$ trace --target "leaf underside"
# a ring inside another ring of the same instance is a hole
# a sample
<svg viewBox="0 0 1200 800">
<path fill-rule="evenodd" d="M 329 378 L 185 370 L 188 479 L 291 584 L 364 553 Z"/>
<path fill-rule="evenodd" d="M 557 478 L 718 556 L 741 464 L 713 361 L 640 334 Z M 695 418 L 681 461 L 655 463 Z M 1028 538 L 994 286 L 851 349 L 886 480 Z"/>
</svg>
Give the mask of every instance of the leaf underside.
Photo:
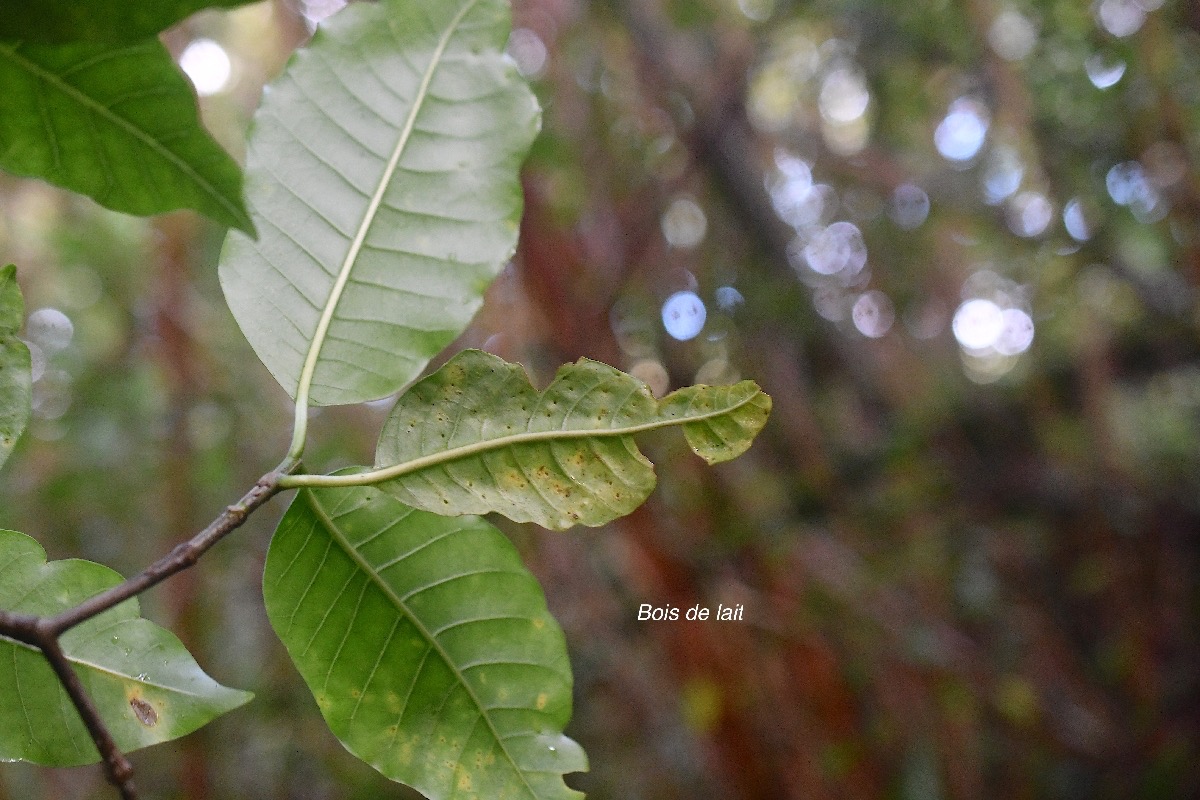
<svg viewBox="0 0 1200 800">
<path fill-rule="evenodd" d="M 556 530 L 578 525 L 600 525 L 632 511 L 646 499 L 656 483 L 652 465 L 638 450 L 632 434 L 659 427 L 681 426 L 690 447 L 710 464 L 731 459 L 745 451 L 768 418 L 771 401 L 751 380 L 723 387 L 693 386 L 656 401 L 644 383 L 607 365 L 585 359 L 562 368 L 545 392 L 536 392 L 522 368 L 487 353 L 471 349 L 455 356 L 439 370 L 413 385 L 399 400 L 384 425 L 377 448 L 376 469 L 395 467 L 403 473 L 379 486 L 409 505 L 443 514 L 498 512 L 518 522 L 531 521 Z"/>
<path fill-rule="evenodd" d="M 206 8 L 227 8 L 246 4 L 257 0 L 38 0 L 38 2 L 21 2 L 5 3 L 0 18 L 0 40 L 46 43 L 90 42 L 127 43 L 153 36 L 199 10 Z"/>
<path fill-rule="evenodd" d="M 313 694 L 332 731 L 350 751 L 388 777 L 412 786 L 432 799 L 559 800 L 583 797 L 563 784 L 562 774 L 587 769 L 582 748 L 561 733 L 571 714 L 571 674 L 562 633 L 547 610 L 541 589 L 505 536 L 475 516 L 450 518 L 411 509 L 371 486 L 346 489 L 301 490 L 280 523 L 269 548 L 264 575 L 264 595 L 269 618 Z"/>
<path fill-rule="evenodd" d="M 127 751 L 180 737 L 250 700 L 251 694 L 221 686 L 204 673 L 174 635 L 141 617 L 134 598 L 69 630 L 60 639 L 61 646 L 99 710 L 118 747 Z M 45 765 L 68 766 L 97 762 L 100 758 L 83 724 L 49 664 L 38 650 L 0 635 L 0 761 L 22 760 Z M 47 562 L 45 552 L 35 540 L 15 531 L 0 530 L 0 609 L 29 614 L 53 615 L 121 582 L 121 575 L 99 564 L 77 559 Z"/>
<path fill-rule="evenodd" d="M 227 301 L 250 344 L 277 380 L 299 403 L 320 405 L 354 403 L 387 396 L 417 376 L 429 361 L 463 330 L 481 303 L 483 292 L 514 251 L 522 202 L 517 170 L 540 124 L 536 100 L 503 52 L 511 23 L 505 0 L 462 0 L 434 3 L 417 0 L 382 0 L 377 3 L 355 3 L 333 16 L 272 86 L 256 116 L 247 159 L 247 194 L 260 239 L 230 236 L 221 257 L 220 276 Z"/>
<path fill-rule="evenodd" d="M 15 275 L 15 265 L 0 267 L 0 468 L 4 465 L 28 423 L 31 406 L 31 373 L 30 354 L 27 347 L 17 336 L 23 321 L 23 301 Z"/>
<path fill-rule="evenodd" d="M 196 210 L 223 224 L 254 231 L 241 200 L 241 173 L 237 164 L 201 127 L 192 89 L 161 43 L 154 39 L 124 45 L 78 43 L 62 45 L 0 44 L 0 98 L 4 98 L 0 122 L 0 168 L 19 175 L 38 178 L 88 196 L 107 207 L 130 214 L 147 215 L 185 208 Z"/>
</svg>

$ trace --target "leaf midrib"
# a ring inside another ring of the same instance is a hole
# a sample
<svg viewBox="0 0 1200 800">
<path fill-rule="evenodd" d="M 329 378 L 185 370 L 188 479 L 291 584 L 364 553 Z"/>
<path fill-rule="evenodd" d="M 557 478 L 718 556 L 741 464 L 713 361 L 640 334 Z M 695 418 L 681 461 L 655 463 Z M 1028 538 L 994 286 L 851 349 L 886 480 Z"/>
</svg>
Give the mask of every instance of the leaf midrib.
<svg viewBox="0 0 1200 800">
<path fill-rule="evenodd" d="M 376 215 L 413 132 L 417 118 L 424 105 L 434 75 L 440 65 L 451 40 L 466 16 L 477 4 L 479 0 L 468 0 L 447 26 L 434 50 L 414 98 L 408 116 L 340 268 L 324 307 L 303 365 L 296 389 L 296 430 L 301 431 L 305 425 L 312 383 L 322 350 L 340 300 Z"/>
<path fill-rule="evenodd" d="M 516 773 L 532 798 L 537 798 L 538 794 L 528 782 L 521 767 L 505 745 L 505 740 L 496 728 L 490 716 L 463 672 L 419 618 L 412 612 L 402 598 L 383 580 L 374 566 L 355 548 L 323 506 L 318 502 L 313 492 L 307 490 L 304 495 L 309 506 L 337 543 L 355 563 L 387 597 L 391 602 L 430 644 L 453 673 L 484 720 L 497 745 Z"/>
<path fill-rule="evenodd" d="M 171 685 L 149 680 L 140 680 L 134 675 L 128 675 L 96 663 L 72 655 L 64 652 L 67 661 L 74 665 L 123 681 L 159 689 L 171 693 L 202 700 L 208 699 L 203 693 L 193 692 Z M 0 643 L 8 643 L 35 653 L 41 653 L 40 649 L 25 642 L 0 634 Z M 121 621 L 130 621 L 143 618 L 139 617 Z"/>
<path fill-rule="evenodd" d="M 540 442 L 567 439 L 585 439 L 623 437 L 671 426 L 689 424 L 726 416 L 753 402 L 762 392 L 756 391 L 736 403 L 712 411 L 686 416 L 654 420 L 624 427 L 592 430 L 586 429 L 568 429 L 548 431 L 528 431 L 476 442 L 423 456 L 388 467 L 341 475 L 325 475 L 303 474 L 282 476 L 279 481 L 283 488 L 358 486 L 383 482 L 449 462 L 530 442 Z"/>
<path fill-rule="evenodd" d="M 19 55 L 16 47 L 0 47 L 0 55 L 4 55 L 18 67 L 49 84 L 82 106 L 106 119 L 157 153 L 179 171 L 192 179 L 199 187 L 237 220 L 244 221 L 245 215 L 187 162 L 165 146 L 156 138 L 65 81 L 58 75 Z M 136 47 L 127 47 L 110 52 L 118 54 L 124 51 L 134 51 Z"/>
</svg>

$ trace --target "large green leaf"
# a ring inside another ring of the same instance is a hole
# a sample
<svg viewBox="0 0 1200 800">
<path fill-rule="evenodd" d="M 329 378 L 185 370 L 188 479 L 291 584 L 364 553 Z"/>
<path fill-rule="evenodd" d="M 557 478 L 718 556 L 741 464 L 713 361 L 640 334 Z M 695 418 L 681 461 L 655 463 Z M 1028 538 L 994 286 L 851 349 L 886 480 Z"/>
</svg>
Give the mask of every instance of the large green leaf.
<svg viewBox="0 0 1200 800">
<path fill-rule="evenodd" d="M 657 402 L 643 382 L 603 364 L 585 359 L 562 368 L 543 394 L 534 390 L 522 368 L 479 350 L 467 350 L 455 356 L 438 371 L 413 385 L 399 400 L 386 421 L 378 444 L 375 471 L 355 476 L 287 476 L 281 481 L 288 485 L 334 486 L 372 480 L 408 505 L 443 514 L 499 512 L 518 522 L 532 521 L 549 528 L 564 529 L 577 524 L 597 526 L 630 512 L 644 501 L 655 485 L 654 469 L 632 440 L 635 433 L 668 426 L 681 426 L 692 450 L 712 464 L 744 453 L 768 417 L 772 401 L 751 381 L 720 387 L 695 386 L 679 390 Z"/>
<path fill-rule="evenodd" d="M 52 45 L 0 44 L 0 168 L 19 175 L 36 177 L 89 196 L 109 208 L 132 214 L 145 215 L 191 207 L 226 225 L 254 231 L 241 200 L 241 169 L 201 127 L 192 89 L 163 46 L 153 39 L 126 46 L 87 44 Z"/>
<path fill-rule="evenodd" d="M 260 240 L 230 235 L 221 257 L 220 274 L 226 298 L 242 330 L 263 362 L 300 406 L 351 403 L 382 397 L 402 387 L 463 330 L 480 304 L 485 289 L 514 250 L 522 201 L 517 171 L 539 125 L 536 100 L 503 52 L 510 25 L 506 0 L 385 0 L 351 5 L 333 17 L 272 86 L 256 117 L 247 161 L 247 193 Z"/>
<path fill-rule="evenodd" d="M 313 693 L 330 728 L 350 751 L 386 775 L 437 799 L 552 800 L 583 797 L 564 785 L 561 775 L 588 767 L 581 747 L 561 734 L 571 712 L 571 674 L 562 633 L 548 611 L 540 588 L 504 535 L 477 517 L 445 517 L 414 510 L 372 487 L 301 491 L 281 521 L 267 553 L 263 590 L 269 619 Z"/>
<path fill-rule="evenodd" d="M 0 468 L 5 463 L 28 422 L 31 406 L 31 374 L 30 355 L 26 346 L 17 336 L 24 318 L 23 301 L 15 275 L 15 266 L 9 265 L 0 269 Z"/>
<path fill-rule="evenodd" d="M 45 43 L 63 43 L 76 41 L 126 43 L 152 36 L 201 9 L 211 7 L 226 8 L 245 4 L 257 0 L 35 0 L 0 3 L 0 40 L 14 40 Z"/>
<path fill-rule="evenodd" d="M 94 701 L 118 746 L 126 751 L 180 737 L 249 700 L 251 694 L 221 686 L 204 673 L 173 634 L 140 617 L 138 603 L 134 598 L 67 631 L 60 639 L 61 646 Z M 100 758 L 83 724 L 49 664 L 36 648 L 0 636 L 0 760 L 23 760 L 46 765 L 66 766 L 96 762 Z M 83 560 L 46 561 L 46 553 L 35 540 L 18 532 L 0 530 L 0 608 L 21 613 L 48 615 L 64 610 L 122 581 L 120 575 L 104 566 Z"/>
</svg>

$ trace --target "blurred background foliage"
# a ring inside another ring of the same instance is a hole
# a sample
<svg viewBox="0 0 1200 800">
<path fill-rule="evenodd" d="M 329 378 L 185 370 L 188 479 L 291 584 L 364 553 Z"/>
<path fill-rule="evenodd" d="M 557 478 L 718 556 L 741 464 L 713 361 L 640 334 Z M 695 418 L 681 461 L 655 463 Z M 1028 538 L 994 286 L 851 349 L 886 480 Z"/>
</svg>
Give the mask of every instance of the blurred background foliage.
<svg viewBox="0 0 1200 800">
<path fill-rule="evenodd" d="M 543 101 L 545 127 L 525 171 L 527 209 L 519 252 L 462 342 L 520 361 L 544 384 L 558 364 L 585 355 L 628 369 L 660 392 L 685 384 L 754 378 L 775 398 L 774 418 L 747 456 L 709 471 L 671 437 L 648 439 L 661 484 L 646 507 L 607 528 L 558 534 L 508 525 L 567 633 L 578 686 L 571 734 L 589 750 L 593 771 L 568 780 L 594 798 L 1187 798 L 1200 796 L 1200 23 L 1197 5 L 1178 0 L 517 0 L 510 52 Z M 16 263 L 30 313 L 26 334 L 35 355 L 35 420 L 0 484 L 0 524 L 35 535 L 55 558 L 83 556 L 131 573 L 212 518 L 287 449 L 290 405 L 236 331 L 214 277 L 222 232 L 182 212 L 144 222 L 39 184 L 0 176 L 0 259 Z M 149 615 L 176 630 L 218 681 L 255 690 L 258 700 L 184 740 L 137 754 L 141 788 L 151 798 L 409 798 L 339 748 L 265 622 L 259 584 L 266 541 L 284 503 L 276 501 L 201 564 L 143 599 Z M 206 124 L 236 157 L 262 86 L 338 0 L 278 0 L 190 19 L 164 37 L 195 85 Z M 320 412 L 307 462 L 322 469 L 367 462 L 388 401 Z M 109 798 L 99 769 L 46 770 L 6 764 L 0 771 L 0 798 Z M 744 604 L 745 622 L 638 623 L 638 605 Z"/>
</svg>

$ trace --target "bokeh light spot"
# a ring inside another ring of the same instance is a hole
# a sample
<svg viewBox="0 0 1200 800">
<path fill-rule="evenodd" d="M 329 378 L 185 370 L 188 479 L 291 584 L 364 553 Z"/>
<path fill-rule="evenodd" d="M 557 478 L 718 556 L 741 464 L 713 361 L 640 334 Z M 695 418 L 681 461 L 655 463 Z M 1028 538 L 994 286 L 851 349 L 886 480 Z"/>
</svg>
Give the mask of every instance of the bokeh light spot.
<svg viewBox="0 0 1200 800">
<path fill-rule="evenodd" d="M 1147 9 L 1141 0 L 1102 0 L 1095 6 L 1095 11 L 1098 22 L 1102 28 L 1114 36 L 1121 38 L 1127 37 L 1137 32 L 1145 22 Z"/>
<path fill-rule="evenodd" d="M 993 346 L 996 351 L 1002 355 L 1009 356 L 1018 355 L 1024 352 L 1031 346 L 1034 336 L 1034 324 L 1032 318 L 1025 311 L 1015 308 L 1003 309 L 1002 316 L 1002 329 Z"/>
<path fill-rule="evenodd" d="M 1027 57 L 1033 50 L 1037 42 L 1037 28 L 1033 21 L 1026 17 L 1014 8 L 1008 7 L 996 16 L 988 31 L 988 41 L 994 51 L 1003 58 L 1010 61 L 1018 61 Z"/>
<path fill-rule="evenodd" d="M 1153 184 L 1141 164 L 1135 160 L 1114 165 L 1106 175 L 1106 187 L 1110 196 L 1115 203 L 1128 207 L 1138 221 L 1144 223 L 1156 222 L 1165 217 L 1169 207 L 1167 202 L 1161 193 Z"/>
<path fill-rule="evenodd" d="M 742 294 L 733 286 L 722 286 L 717 289 L 715 294 L 718 307 L 724 311 L 730 311 L 743 304 L 745 300 Z"/>
<path fill-rule="evenodd" d="M 35 342 L 31 341 L 26 341 L 25 343 L 29 351 L 30 357 L 30 363 L 31 381 L 36 382 L 41 378 L 45 371 L 47 364 L 47 359 L 45 354 L 41 347 Z"/>
<path fill-rule="evenodd" d="M 908 183 L 897 186 L 893 193 L 892 199 L 889 209 L 889 216 L 896 225 L 905 230 L 912 230 L 918 228 L 927 219 L 930 209 L 930 201 L 926 191 L 913 184 Z"/>
<path fill-rule="evenodd" d="M 205 38 L 193 40 L 184 50 L 179 57 L 179 66 L 187 75 L 193 84 L 198 95 L 202 97 L 218 94 L 227 87 L 232 76 L 232 63 L 225 49 L 215 41 Z"/>
<path fill-rule="evenodd" d="M 1139 193 L 1143 193 L 1149 189 L 1144 171 L 1140 163 L 1133 161 L 1127 161 L 1113 166 L 1106 175 L 1105 183 L 1109 194 L 1113 201 L 1119 205 L 1129 205 Z"/>
<path fill-rule="evenodd" d="M 851 222 L 840 221 L 825 227 L 806 245 L 803 251 L 806 262 L 813 271 L 825 275 L 841 275 L 852 276 L 860 272 L 866 264 L 868 253 L 860 229 Z"/>
<path fill-rule="evenodd" d="M 703 240 L 707 229 L 707 218 L 702 208 L 689 197 L 679 197 L 672 201 L 662 216 L 661 227 L 664 237 L 672 247 L 683 249 L 695 248 Z"/>
<path fill-rule="evenodd" d="M 527 28 L 518 28 L 513 30 L 508 41 L 507 52 L 514 61 L 521 75 L 528 78 L 537 78 L 544 70 L 548 55 L 546 46 L 537 33 Z"/>
<path fill-rule="evenodd" d="M 956 340 L 965 348 L 973 350 L 983 350 L 993 346 L 1004 331 L 1004 311 L 994 302 L 987 299 L 977 298 L 963 302 L 955 312 L 951 327 Z"/>
<path fill-rule="evenodd" d="M 1044 232 L 1054 216 L 1054 209 L 1048 198 L 1039 192 L 1027 191 L 1019 193 L 1012 201 L 1009 208 L 1008 222 L 1011 230 L 1019 236 L 1028 238 L 1038 236 Z"/>
<path fill-rule="evenodd" d="M 26 325 L 26 336 L 48 356 L 67 348 L 73 338 L 74 326 L 68 316 L 56 308 L 42 308 L 29 315 Z"/>
<path fill-rule="evenodd" d="M 662 306 L 662 322 L 668 334 L 677 340 L 684 341 L 692 339 L 700 333 L 705 324 L 707 313 L 704 303 L 693 291 L 680 291 L 671 295 Z"/>
<path fill-rule="evenodd" d="M 1088 56 L 1085 62 L 1085 70 L 1092 84 L 1102 90 L 1110 88 L 1120 81 L 1126 70 L 1126 63 L 1118 58 L 1110 58 L 1098 53 Z"/>
<path fill-rule="evenodd" d="M 1072 198 L 1065 206 L 1063 212 L 1063 220 L 1064 226 L 1071 237 L 1080 242 L 1086 241 L 1091 238 L 1093 231 L 1093 225 L 1090 210 L 1080 198 Z"/>
<path fill-rule="evenodd" d="M 819 107 L 824 118 L 832 123 L 847 124 L 859 119 L 865 112 L 869 104 L 870 96 L 866 81 L 861 73 L 851 67 L 843 66 L 832 70 L 823 80 L 819 100 Z"/>
<path fill-rule="evenodd" d="M 940 154 L 948 160 L 961 162 L 970 161 L 982 148 L 989 125 L 989 116 L 985 107 L 977 101 L 964 97 L 956 100 L 951 104 L 946 115 L 936 128 L 934 135 L 935 144 Z"/>
<path fill-rule="evenodd" d="M 666 394 L 669 387 L 669 376 L 666 369 L 662 363 L 655 359 L 643 359 L 632 365 L 628 370 L 629 374 L 645 383 L 655 397 L 661 397 Z"/>
<path fill-rule="evenodd" d="M 993 149 L 988 157 L 982 179 L 985 199 L 989 204 L 998 204 L 1013 195 L 1019 189 L 1024 176 L 1024 166 L 1017 151 L 1011 146 L 1000 146 Z"/>
<path fill-rule="evenodd" d="M 895 308 L 889 297 L 881 291 L 874 290 L 861 294 L 855 302 L 851 311 L 851 318 L 857 330 L 864 335 L 871 338 L 879 338 L 885 335 L 893 326 L 895 319 Z"/>
</svg>

